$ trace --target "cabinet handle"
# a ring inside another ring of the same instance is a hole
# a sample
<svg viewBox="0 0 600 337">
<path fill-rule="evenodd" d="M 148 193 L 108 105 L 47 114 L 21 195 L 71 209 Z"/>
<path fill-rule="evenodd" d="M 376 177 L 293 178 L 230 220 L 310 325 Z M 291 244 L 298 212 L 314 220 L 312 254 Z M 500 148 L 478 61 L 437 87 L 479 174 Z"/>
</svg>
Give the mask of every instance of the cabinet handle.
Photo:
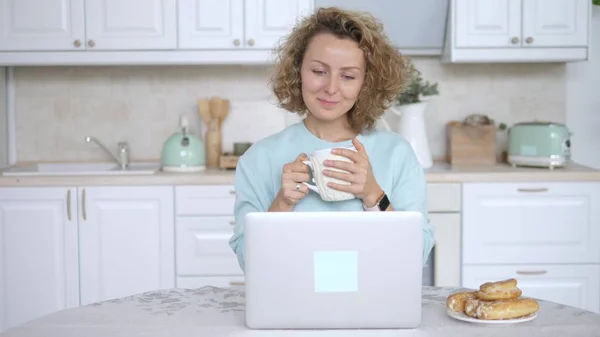
<svg viewBox="0 0 600 337">
<path fill-rule="evenodd" d="M 254 41 L 253 39 L 249 39 L 248 42 L 248 44 L 249 46 L 253 46 L 255 42 Z"/>
<path fill-rule="evenodd" d="M 229 223 L 231 225 L 235 225 L 236 223 L 236 221 L 234 220 L 230 220 Z"/>
<path fill-rule="evenodd" d="M 71 221 L 71 191 L 72 190 L 68 189 L 67 194 L 67 212 L 68 220 Z"/>
<path fill-rule="evenodd" d="M 543 275 L 547 273 L 547 271 L 545 270 L 523 270 L 515 272 L 520 275 Z"/>
<path fill-rule="evenodd" d="M 532 193 L 547 192 L 548 190 L 548 188 L 517 188 L 518 192 L 527 193 Z"/>
<path fill-rule="evenodd" d="M 515 44 L 519 43 L 519 39 L 518 37 L 514 37 L 511 39 L 511 43 L 514 44 Z"/>
<path fill-rule="evenodd" d="M 532 37 L 527 37 L 526 39 L 526 43 L 530 44 L 534 41 Z"/>
<path fill-rule="evenodd" d="M 95 46 L 95 42 L 93 40 L 89 40 L 88 42 L 88 46 L 90 47 L 94 47 Z"/>
<path fill-rule="evenodd" d="M 87 216 L 86 211 L 86 192 L 85 187 L 82 191 L 82 214 L 83 220 L 86 220 Z"/>
<path fill-rule="evenodd" d="M 81 44 L 80 40 L 75 40 L 73 44 L 74 44 L 75 47 L 80 47 L 81 45 Z"/>
<path fill-rule="evenodd" d="M 232 195 L 235 195 L 236 193 L 236 192 L 233 188 L 232 191 L 231 189 L 229 193 Z"/>
<path fill-rule="evenodd" d="M 240 40 L 238 39 L 234 39 L 233 43 L 235 46 L 239 46 L 240 44 Z"/>
<path fill-rule="evenodd" d="M 233 281 L 228 283 L 232 286 L 245 286 L 245 282 L 237 282 Z"/>
</svg>

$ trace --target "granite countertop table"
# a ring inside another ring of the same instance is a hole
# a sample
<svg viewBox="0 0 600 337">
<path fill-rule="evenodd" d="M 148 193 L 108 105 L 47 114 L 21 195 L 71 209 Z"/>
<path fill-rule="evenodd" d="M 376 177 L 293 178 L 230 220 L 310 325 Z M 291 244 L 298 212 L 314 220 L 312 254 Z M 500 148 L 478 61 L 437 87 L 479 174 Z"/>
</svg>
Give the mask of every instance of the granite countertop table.
<svg viewBox="0 0 600 337">
<path fill-rule="evenodd" d="M 245 326 L 244 305 L 245 294 L 243 287 L 219 288 L 207 286 L 197 289 L 169 289 L 144 293 L 136 295 L 65 310 L 43 317 L 7 331 L 0 337 L 125 337 L 153 337 L 158 336 L 181 337 L 213 337 L 236 336 L 250 337 L 281 336 L 315 336 L 319 337 L 342 336 L 346 337 L 365 336 L 371 337 L 386 336 L 453 336 L 468 337 L 481 336 L 492 337 L 496 336 L 507 337 L 518 336 L 537 337 L 566 336 L 570 337 L 583 336 L 589 337 L 600 336 L 600 315 L 571 307 L 540 300 L 540 310 L 536 319 L 528 322 L 508 325 L 487 325 L 468 323 L 451 318 L 446 313 L 445 301 L 448 294 L 462 289 L 453 288 L 423 287 L 423 313 L 421 326 L 417 329 L 403 330 L 390 330 L 384 329 L 368 330 L 250 330 Z"/>
</svg>

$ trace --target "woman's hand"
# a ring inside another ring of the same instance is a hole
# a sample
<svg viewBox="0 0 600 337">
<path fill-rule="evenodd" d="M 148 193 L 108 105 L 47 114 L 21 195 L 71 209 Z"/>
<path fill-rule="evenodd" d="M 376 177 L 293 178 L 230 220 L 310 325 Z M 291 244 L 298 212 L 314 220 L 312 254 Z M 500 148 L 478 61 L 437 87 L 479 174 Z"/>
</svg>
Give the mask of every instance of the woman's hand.
<svg viewBox="0 0 600 337">
<path fill-rule="evenodd" d="M 359 142 L 357 138 L 353 138 L 353 143 L 357 151 L 346 149 L 336 149 L 332 150 L 333 154 L 344 156 L 353 162 L 348 162 L 337 160 L 326 160 L 324 163 L 325 166 L 347 171 L 348 173 L 335 171 L 326 169 L 322 173 L 327 176 L 349 182 L 351 185 L 346 185 L 333 183 L 329 183 L 328 186 L 337 190 L 351 193 L 363 201 L 366 207 L 371 207 L 375 206 L 381 196 L 383 191 L 377 182 L 372 172 L 372 168 L 365 149 L 363 145 Z"/>
<path fill-rule="evenodd" d="M 302 162 L 308 159 L 304 152 L 297 157 L 295 161 L 285 164 L 283 168 L 281 183 L 281 187 L 269 210 L 270 211 L 291 211 L 297 203 L 307 195 L 309 191 L 307 186 L 302 182 L 308 182 L 310 178 L 308 173 L 310 168 Z"/>
</svg>

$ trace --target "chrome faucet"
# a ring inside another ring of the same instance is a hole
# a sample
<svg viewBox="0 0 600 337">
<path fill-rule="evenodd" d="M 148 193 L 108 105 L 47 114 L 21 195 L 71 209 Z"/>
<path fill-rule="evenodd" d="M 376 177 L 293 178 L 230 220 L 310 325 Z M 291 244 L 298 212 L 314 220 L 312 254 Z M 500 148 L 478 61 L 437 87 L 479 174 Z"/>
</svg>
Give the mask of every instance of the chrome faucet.
<svg viewBox="0 0 600 337">
<path fill-rule="evenodd" d="M 118 157 L 112 152 L 108 150 L 105 146 L 96 139 L 90 136 L 86 136 L 85 141 L 88 143 L 94 142 L 95 143 L 112 157 L 119 165 L 122 170 L 126 170 L 129 165 L 129 147 L 127 142 L 120 142 L 117 144 L 118 148 Z"/>
</svg>

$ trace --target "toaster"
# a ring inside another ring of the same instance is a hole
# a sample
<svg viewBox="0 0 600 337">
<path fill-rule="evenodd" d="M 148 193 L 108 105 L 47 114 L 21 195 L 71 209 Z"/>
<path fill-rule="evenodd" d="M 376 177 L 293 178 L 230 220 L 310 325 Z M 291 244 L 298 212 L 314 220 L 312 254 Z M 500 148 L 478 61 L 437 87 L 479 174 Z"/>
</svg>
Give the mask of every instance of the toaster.
<svg viewBox="0 0 600 337">
<path fill-rule="evenodd" d="M 543 167 L 551 169 L 564 166 L 570 159 L 571 155 L 571 133 L 565 125 L 557 123 L 535 121 L 531 122 L 518 123 L 512 126 L 508 131 L 508 146 L 507 161 L 514 167 L 518 166 Z"/>
</svg>

